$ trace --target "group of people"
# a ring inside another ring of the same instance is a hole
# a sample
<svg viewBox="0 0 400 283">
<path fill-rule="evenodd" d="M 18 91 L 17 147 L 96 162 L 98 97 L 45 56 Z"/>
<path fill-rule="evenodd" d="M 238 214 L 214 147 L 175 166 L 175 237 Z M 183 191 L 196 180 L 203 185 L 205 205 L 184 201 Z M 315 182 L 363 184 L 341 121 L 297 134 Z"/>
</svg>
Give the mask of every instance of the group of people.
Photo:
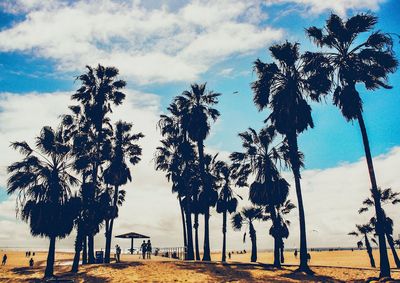
<svg viewBox="0 0 400 283">
<path fill-rule="evenodd" d="M 27 251 L 25 253 L 25 257 L 29 257 L 32 256 L 30 255 L 35 256 L 35 252 Z"/>
<path fill-rule="evenodd" d="M 152 249 L 152 245 L 150 240 L 148 240 L 147 244 L 145 240 L 144 239 L 143 242 L 141 246 L 142 258 L 143 259 L 151 259 Z"/>
</svg>

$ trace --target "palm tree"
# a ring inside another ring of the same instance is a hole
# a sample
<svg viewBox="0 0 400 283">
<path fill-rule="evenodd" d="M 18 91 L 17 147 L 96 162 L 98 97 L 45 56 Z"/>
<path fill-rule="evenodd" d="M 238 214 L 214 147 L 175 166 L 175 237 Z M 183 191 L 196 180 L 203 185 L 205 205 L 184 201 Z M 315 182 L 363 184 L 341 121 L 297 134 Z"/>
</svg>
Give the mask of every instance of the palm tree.
<svg viewBox="0 0 400 283">
<path fill-rule="evenodd" d="M 131 171 L 127 163 L 131 165 L 135 165 L 139 162 L 142 151 L 141 147 L 135 143 L 145 136 L 141 133 L 135 134 L 131 134 L 132 124 L 120 121 L 117 121 L 115 128 L 115 133 L 112 139 L 112 146 L 110 160 L 108 167 L 104 170 L 104 179 L 105 183 L 114 187 L 112 209 L 112 216 L 110 222 L 106 224 L 106 237 L 105 256 L 104 260 L 106 264 L 110 262 L 110 256 L 113 226 L 114 220 L 118 215 L 118 201 L 120 198 L 119 187 L 125 185 L 128 181 L 132 182 Z"/>
<path fill-rule="evenodd" d="M 372 250 L 369 239 L 376 244 L 377 244 L 375 239 L 374 238 L 369 236 L 373 231 L 373 229 L 370 224 L 367 224 L 363 225 L 356 225 L 357 230 L 349 233 L 347 234 L 358 237 L 361 236 L 362 238 L 357 242 L 357 246 L 360 250 L 362 248 L 365 243 L 366 248 L 370 261 L 371 267 L 376 267 L 372 252 Z"/>
<path fill-rule="evenodd" d="M 376 228 L 379 240 L 380 256 L 380 277 L 390 277 L 390 270 L 383 226 L 384 218 L 379 197 L 378 189 L 368 137 L 363 115 L 363 103 L 359 93 L 356 89 L 356 83 L 363 83 L 368 90 L 374 90 L 382 87 L 386 89 L 392 88 L 387 83 L 388 75 L 397 69 L 398 63 L 392 49 L 393 43 L 390 36 L 380 31 L 371 32 L 366 39 L 358 40 L 363 34 L 372 30 L 377 22 L 377 17 L 369 14 L 358 14 L 344 21 L 338 16 L 332 13 L 323 29 L 311 27 L 306 30 L 307 34 L 318 46 L 330 49 L 326 52 L 320 53 L 314 53 L 310 56 L 319 57 L 323 56 L 329 60 L 335 69 L 333 103 L 338 106 L 347 121 L 357 120 L 361 131 L 372 190 L 378 224 Z"/>
<path fill-rule="evenodd" d="M 165 171 L 167 179 L 172 182 L 172 192 L 177 194 L 181 212 L 183 231 L 184 245 L 186 248 L 186 259 L 190 260 L 194 259 L 192 227 L 192 220 L 191 216 L 192 212 L 193 195 L 196 190 L 195 187 L 197 182 L 195 177 L 196 167 L 196 154 L 193 146 L 187 136 L 187 131 L 181 122 L 182 118 L 182 112 L 180 106 L 173 102 L 167 109 L 172 114 L 168 115 L 161 115 L 158 125 L 164 138 L 161 141 L 161 146 L 157 147 L 155 159 L 156 170 Z"/>
<path fill-rule="evenodd" d="M 89 156 L 91 170 L 90 179 L 87 188 L 89 190 L 87 202 L 92 202 L 96 195 L 96 191 L 100 190 L 99 173 L 99 169 L 106 161 L 108 157 L 103 155 L 108 153 L 106 149 L 110 143 L 109 139 L 112 133 L 110 126 L 110 121 L 107 115 L 112 111 L 111 104 L 120 105 L 126 97 L 122 90 L 126 85 L 126 81 L 118 79 L 119 70 L 114 67 L 105 67 L 99 65 L 95 68 L 87 66 L 87 72 L 76 78 L 81 82 L 81 86 L 71 98 L 79 102 L 87 120 L 89 137 L 93 145 L 90 151 L 86 152 L 85 156 Z M 94 234 L 97 233 L 97 229 L 90 229 L 88 237 L 88 249 L 89 263 L 94 263 Z M 89 208 L 94 206 L 88 205 Z"/>
<path fill-rule="evenodd" d="M 393 255 L 395 262 L 397 268 L 400 268 L 400 260 L 398 256 L 395 248 L 395 244 L 393 238 L 393 221 L 390 217 L 386 216 L 384 209 L 382 208 L 385 218 L 384 227 L 385 235 L 387 239 Z M 400 203 L 399 193 L 394 191 L 390 188 L 384 189 L 378 188 L 379 196 L 382 206 L 389 204 L 395 204 Z M 368 198 L 363 201 L 363 207 L 358 210 L 360 214 L 369 210 L 370 207 L 374 206 L 374 198 Z M 371 220 L 372 227 L 376 227 L 376 219 L 374 216 Z"/>
<path fill-rule="evenodd" d="M 282 178 L 276 164 L 284 161 L 286 145 L 281 143 L 274 147 L 272 144 L 276 136 L 276 130 L 272 125 L 263 129 L 258 133 L 252 128 L 245 132 L 239 134 L 242 140 L 242 147 L 246 150 L 243 152 L 233 152 L 230 157 L 233 162 L 232 168 L 234 179 L 236 179 L 236 185 L 241 186 L 248 186 L 247 181 L 252 174 L 255 178 L 250 186 L 249 199 L 253 204 L 263 206 L 269 213 L 274 227 L 280 227 L 278 213 L 277 209 L 285 203 L 289 192 L 289 185 L 284 178 Z M 280 257 L 280 252 L 282 244 L 282 235 L 277 233 L 272 235 L 274 236 L 274 266 L 280 268 L 281 266 Z"/>
<path fill-rule="evenodd" d="M 329 78 L 332 70 L 328 60 L 322 56 L 318 57 L 311 57 L 306 54 L 301 56 L 299 53 L 299 44 L 286 43 L 279 45 L 275 45 L 269 48 L 270 52 L 276 63 L 267 64 L 258 59 L 254 63 L 254 68 L 259 79 L 252 83 L 252 87 L 254 94 L 254 102 L 260 111 L 269 106 L 271 109 L 271 113 L 268 118 L 275 127 L 278 132 L 284 136 L 288 145 L 288 149 L 287 160 L 291 167 L 294 176 L 299 213 L 300 227 L 300 265 L 298 270 L 309 273 L 313 273 L 308 266 L 307 257 L 307 248 L 305 215 L 300 181 L 301 177 L 300 171 L 301 165 L 297 140 L 297 136 L 308 128 L 314 126 L 311 114 L 311 108 L 307 101 L 305 96 L 307 95 L 312 99 L 318 101 L 322 95 L 328 93 L 330 86 Z"/>
<path fill-rule="evenodd" d="M 226 244 L 227 222 L 227 214 L 230 214 L 236 211 L 237 206 L 238 202 L 231 187 L 231 181 L 232 177 L 231 176 L 232 172 L 229 167 L 226 163 L 222 161 L 218 161 L 215 167 L 215 172 L 214 174 L 218 176 L 218 181 L 220 189 L 218 199 L 216 205 L 216 209 L 217 213 L 222 213 L 223 219 L 223 225 L 222 229 L 223 237 L 222 258 L 222 262 L 226 262 Z"/>
<path fill-rule="evenodd" d="M 252 245 L 251 262 L 257 262 L 257 250 L 256 231 L 253 224 L 255 220 L 259 220 L 263 217 L 261 208 L 251 207 L 244 208 L 239 212 L 235 213 L 232 218 L 232 225 L 234 230 L 240 231 L 244 225 L 247 225 Z M 244 243 L 245 241 L 247 228 L 245 228 L 245 232 L 243 238 Z"/>
<path fill-rule="evenodd" d="M 45 277 L 53 277 L 54 265 L 56 238 L 63 238 L 69 235 L 73 228 L 74 221 L 78 213 L 79 205 L 79 199 L 72 195 L 72 188 L 78 184 L 78 181 L 70 172 L 71 167 L 70 156 L 71 147 L 64 139 L 62 128 L 55 131 L 50 127 L 43 127 L 40 134 L 36 139 L 36 149 L 32 148 L 25 142 L 14 142 L 10 145 L 25 156 L 22 160 L 14 163 L 8 167 L 8 172 L 10 176 L 8 180 L 8 194 L 17 193 L 17 213 L 19 213 L 24 221 L 29 222 L 31 233 L 34 236 L 48 237 L 50 242 L 45 273 Z"/>
<path fill-rule="evenodd" d="M 176 98 L 177 103 L 184 109 L 183 123 L 188 132 L 189 138 L 197 144 L 199 163 L 199 168 L 203 192 L 206 188 L 205 183 L 206 174 L 205 170 L 204 149 L 204 142 L 210 131 L 210 117 L 214 122 L 219 117 L 220 112 L 212 107 L 218 103 L 218 97 L 222 94 L 211 91 L 206 92 L 206 84 L 192 84 L 190 91 L 184 91 L 181 95 Z M 203 261 L 211 261 L 209 237 L 209 207 L 207 206 L 204 212 L 205 227 L 204 234 L 204 244 Z M 208 195 L 208 192 L 204 192 L 205 195 Z"/>
<path fill-rule="evenodd" d="M 291 210 L 295 208 L 295 206 L 290 200 L 286 200 L 283 204 L 279 204 L 276 209 L 277 213 L 277 220 L 273 221 L 273 225 L 271 227 L 269 232 L 271 236 L 278 240 L 278 244 L 280 252 L 278 250 L 278 254 L 280 254 L 280 263 L 284 263 L 284 243 L 283 238 L 287 239 L 289 235 L 289 231 L 290 221 L 283 217 L 291 212 Z M 265 215 L 263 219 L 268 220 L 272 218 L 270 213 Z M 268 208 L 266 212 L 268 213 Z"/>
</svg>

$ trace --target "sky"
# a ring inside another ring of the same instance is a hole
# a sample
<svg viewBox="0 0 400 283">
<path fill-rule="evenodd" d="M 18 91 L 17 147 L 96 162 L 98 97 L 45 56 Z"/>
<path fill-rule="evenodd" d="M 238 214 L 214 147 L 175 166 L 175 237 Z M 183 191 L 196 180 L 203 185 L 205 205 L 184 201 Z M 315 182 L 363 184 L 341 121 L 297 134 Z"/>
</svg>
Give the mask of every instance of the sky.
<svg viewBox="0 0 400 283">
<path fill-rule="evenodd" d="M 396 0 L 346 0 L 330 1 L 308 0 L 231 0 L 151 1 L 123 0 L 105 1 L 83 0 L 78 1 L 60 0 L 0 0 L 0 228 L 0 247 L 27 247 L 46 248 L 47 239 L 29 237 L 29 226 L 15 217 L 15 197 L 6 195 L 6 166 L 22 157 L 8 147 L 10 142 L 25 140 L 31 143 L 43 125 L 57 126 L 59 116 L 67 112 L 71 96 L 80 84 L 74 78 L 85 71 L 85 65 L 94 66 L 98 64 L 116 66 L 120 71 L 120 77 L 127 81 L 127 98 L 122 106 L 115 108 L 113 119 L 121 119 L 134 123 L 134 130 L 144 132 L 142 161 L 132 169 L 134 181 L 126 186 L 127 199 L 116 222 L 115 234 L 133 231 L 152 236 L 154 247 L 182 246 L 179 206 L 163 173 L 154 170 L 153 155 L 161 137 L 155 125 L 174 96 L 189 88 L 191 83 L 207 83 L 208 89 L 222 93 L 218 107 L 222 115 L 213 126 L 205 150 L 210 153 L 220 152 L 221 158 L 226 159 L 232 151 L 240 151 L 240 138 L 236 135 L 250 127 L 259 129 L 269 111 L 258 112 L 252 101 L 250 85 L 256 78 L 252 70 L 252 62 L 258 58 L 269 62 L 268 46 L 288 40 L 301 43 L 301 51 L 316 50 L 304 33 L 304 28 L 314 25 L 321 28 L 331 12 L 346 18 L 358 12 L 372 12 L 380 18 L 376 28 L 388 32 L 398 32 L 400 27 L 395 11 L 400 11 L 400 2 Z M 300 135 L 298 144 L 305 155 L 305 164 L 302 181 L 309 243 L 310 247 L 353 247 L 358 240 L 347 235 L 357 224 L 365 222 L 371 215 L 358 215 L 357 210 L 368 195 L 369 181 L 358 124 L 346 122 L 328 96 L 325 102 L 312 105 L 315 128 Z M 390 75 L 391 90 L 366 91 L 362 86 L 358 86 L 364 102 L 365 118 L 379 185 L 399 192 L 398 167 L 400 160 L 399 94 L 400 73 Z M 222 216 L 213 211 L 211 219 L 211 249 L 221 249 Z M 267 232 L 271 223 L 257 223 L 258 245 L 262 250 L 272 248 L 272 239 Z M 287 247 L 298 247 L 298 213 L 294 211 L 288 218 L 292 221 Z M 228 229 L 228 249 L 249 248 L 249 243 L 242 243 L 242 233 Z M 395 219 L 395 234 L 400 233 L 396 225 L 400 219 L 395 212 L 397 208 L 387 205 L 387 213 Z M 58 242 L 58 248 L 73 248 L 73 235 Z M 291 173 L 285 170 L 284 175 L 292 184 L 290 198 L 296 203 Z M 248 205 L 246 188 L 235 189 L 245 199 L 240 205 Z M 104 241 L 100 232 L 96 238 L 96 248 L 102 248 Z M 394 51 L 400 53 L 399 43 L 396 37 Z M 120 241 L 122 248 L 128 248 L 129 243 Z"/>
</svg>

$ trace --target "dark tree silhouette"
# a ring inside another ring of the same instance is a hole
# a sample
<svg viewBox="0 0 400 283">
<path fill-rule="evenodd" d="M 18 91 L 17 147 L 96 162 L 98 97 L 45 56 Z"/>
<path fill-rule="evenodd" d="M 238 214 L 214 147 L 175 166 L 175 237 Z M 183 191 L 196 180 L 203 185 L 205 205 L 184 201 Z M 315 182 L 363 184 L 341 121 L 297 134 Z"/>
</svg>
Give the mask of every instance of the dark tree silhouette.
<svg viewBox="0 0 400 283">
<path fill-rule="evenodd" d="M 232 171 L 226 163 L 222 161 L 218 161 L 216 165 L 214 174 L 218 177 L 218 187 L 220 188 L 216 208 L 217 213 L 222 213 L 223 219 L 222 233 L 223 233 L 222 262 L 226 262 L 226 244 L 227 222 L 227 214 L 230 214 L 236 211 L 238 202 L 233 190 L 231 186 L 232 176 Z M 240 196 L 237 197 L 241 198 Z"/>
<path fill-rule="evenodd" d="M 300 181 L 301 177 L 300 169 L 301 165 L 297 140 L 297 136 L 308 128 L 314 126 L 311 114 L 311 108 L 306 99 L 306 94 L 312 99 L 318 101 L 322 95 L 327 94 L 330 88 L 330 77 L 332 70 L 328 60 L 322 56 L 315 56 L 311 57 L 307 53 L 301 56 L 299 52 L 299 44 L 286 43 L 279 45 L 275 45 L 269 48 L 272 56 L 276 62 L 268 64 L 264 63 L 258 59 L 254 63 L 254 69 L 257 74 L 258 80 L 252 83 L 252 87 L 254 94 L 254 102 L 260 111 L 269 106 L 271 109 L 271 113 L 268 118 L 275 127 L 278 132 L 284 136 L 288 145 L 288 149 L 287 160 L 292 170 L 295 181 L 296 192 L 298 203 L 300 227 L 300 265 L 298 270 L 309 273 L 313 273 L 308 266 L 305 215 Z"/>
<path fill-rule="evenodd" d="M 244 208 L 239 212 L 235 213 L 232 218 L 232 226 L 234 230 L 241 230 L 243 226 L 247 225 L 248 227 L 245 228 L 245 232 L 243 238 L 243 242 L 245 242 L 247 233 L 247 228 L 248 230 L 252 245 L 251 262 L 257 262 L 257 246 L 256 231 L 254 227 L 254 221 L 259 220 L 263 217 L 261 208 L 253 207 L 247 207 L 249 208 Z"/>
<path fill-rule="evenodd" d="M 329 60 L 335 71 L 333 102 L 341 111 L 347 121 L 357 120 L 361 131 L 374 201 L 376 217 L 378 222 L 376 227 L 379 240 L 380 258 L 380 277 L 390 277 L 390 268 L 386 246 L 384 228 L 384 218 L 379 197 L 378 189 L 368 137 L 366 127 L 364 122 L 362 100 L 356 88 L 356 83 L 363 83 L 368 90 L 374 90 L 382 87 L 388 89 L 392 88 L 387 83 L 388 75 L 397 69 L 398 63 L 392 48 L 393 43 L 390 36 L 380 31 L 376 31 L 369 34 L 365 41 L 359 36 L 372 30 L 377 22 L 377 17 L 369 14 L 358 14 L 344 21 L 339 16 L 332 14 L 327 21 L 324 28 L 311 27 L 306 30 L 307 34 L 315 44 L 321 47 L 331 49 L 326 52 L 316 53 L 310 53 L 310 57 L 319 57 L 323 56 Z"/>
<path fill-rule="evenodd" d="M 219 111 L 212 107 L 218 103 L 218 98 L 221 94 L 210 91 L 206 91 L 206 84 L 192 84 L 190 91 L 184 91 L 181 95 L 176 98 L 177 103 L 184 109 L 184 114 L 182 118 L 182 122 L 187 130 L 189 138 L 197 144 L 200 175 L 202 186 L 203 195 L 207 197 L 211 194 L 206 191 L 207 187 L 205 184 L 206 174 L 205 170 L 204 149 L 204 142 L 210 131 L 210 119 L 215 121 L 220 115 Z M 209 218 L 210 216 L 208 204 L 205 204 L 204 219 L 205 226 L 204 231 L 204 242 L 203 261 L 211 261 L 209 237 Z"/>
<path fill-rule="evenodd" d="M 384 227 L 385 235 L 387 239 L 393 255 L 395 262 L 397 268 L 400 268 L 400 260 L 397 254 L 395 247 L 395 243 L 393 239 L 393 221 L 390 217 L 386 216 L 384 209 L 382 208 L 385 218 Z M 388 188 L 383 190 L 379 188 L 378 189 L 382 206 L 386 204 L 396 204 L 400 203 L 399 192 L 393 192 L 392 188 Z M 370 207 L 374 206 L 374 198 L 368 198 L 363 201 L 363 207 L 358 210 L 360 214 L 368 211 Z M 374 216 L 371 220 L 371 224 L 375 229 L 376 223 L 376 219 Z"/>
<path fill-rule="evenodd" d="M 118 215 L 118 202 L 121 197 L 119 187 L 125 185 L 128 181 L 132 182 L 131 171 L 128 164 L 135 165 L 139 162 L 142 151 L 140 146 L 135 143 L 140 139 L 144 137 L 143 133 L 133 134 L 131 132 L 132 128 L 132 124 L 120 121 L 118 121 L 115 126 L 115 132 L 111 139 L 112 143 L 111 148 L 111 154 L 108 167 L 104 171 L 104 179 L 105 183 L 114 187 L 112 209 L 112 216 L 109 222 L 106 222 L 106 237 L 105 256 L 104 260 L 106 264 L 110 262 L 110 256 L 113 226 L 114 220 Z M 121 191 L 124 195 L 125 191 Z"/>
<path fill-rule="evenodd" d="M 182 118 L 183 114 L 181 109 L 178 104 L 173 103 L 167 108 L 171 115 L 161 115 L 158 125 L 164 138 L 161 141 L 161 146 L 157 147 L 155 159 L 156 170 L 165 171 L 167 179 L 173 183 L 172 192 L 177 194 L 181 212 L 183 231 L 184 244 L 186 248 L 186 259 L 193 260 L 194 256 L 192 228 L 192 220 L 191 215 L 193 211 L 192 207 L 194 195 L 197 193 L 198 182 L 196 173 L 197 169 L 196 162 L 197 159 L 194 147 L 188 138 L 187 130 L 182 123 Z"/>
<path fill-rule="evenodd" d="M 284 178 L 282 178 L 276 164 L 284 162 L 285 157 L 286 145 L 281 143 L 275 147 L 272 145 L 276 136 L 276 130 L 272 125 L 263 129 L 258 133 L 252 128 L 245 132 L 239 134 L 242 140 L 242 146 L 245 151 L 232 153 L 230 157 L 233 162 L 232 169 L 234 178 L 237 186 L 248 186 L 247 181 L 251 175 L 256 177 L 250 186 L 249 199 L 253 204 L 263 206 L 268 213 L 273 223 L 274 231 L 272 235 L 274 238 L 274 266 L 280 268 L 281 266 L 281 257 L 280 253 L 283 242 L 282 238 L 287 235 L 285 233 L 281 235 L 280 232 L 284 232 L 283 229 L 278 229 L 282 224 L 278 214 L 278 208 L 284 204 L 287 198 L 289 190 L 289 185 Z"/>
<path fill-rule="evenodd" d="M 375 239 L 374 238 L 369 236 L 373 231 L 374 230 L 369 223 L 364 225 L 356 225 L 357 230 L 349 233 L 348 235 L 350 235 L 358 237 L 362 237 L 357 243 L 357 247 L 360 249 L 365 245 L 370 261 L 371 267 L 376 267 L 372 252 L 372 249 L 370 244 L 370 240 L 376 244 L 377 244 Z"/>
<path fill-rule="evenodd" d="M 63 238 L 69 235 L 73 228 L 74 221 L 78 214 L 80 200 L 72 195 L 72 188 L 78 185 L 78 181 L 71 173 L 71 167 L 70 156 L 71 148 L 68 142 L 65 138 L 62 128 L 55 131 L 50 127 L 44 127 L 41 131 L 40 135 L 36 138 L 36 149 L 32 148 L 25 142 L 14 142 L 10 145 L 25 156 L 22 160 L 14 163 L 8 167 L 8 172 L 10 176 L 8 180 L 8 194 L 12 194 L 17 193 L 17 211 L 25 222 L 29 222 L 31 233 L 34 236 L 48 237 L 50 242 L 45 273 L 45 277 L 53 277 L 56 239 L 57 238 Z"/>
<path fill-rule="evenodd" d="M 112 131 L 109 118 L 106 116 L 112 111 L 111 104 L 120 105 L 125 98 L 125 94 L 121 91 L 126 85 L 126 81 L 118 79 L 119 70 L 113 67 L 105 67 L 98 65 L 95 69 L 87 65 L 87 72 L 76 78 L 81 82 L 81 86 L 71 98 L 79 102 L 86 118 L 88 126 L 88 134 L 83 137 L 94 145 L 84 155 L 88 159 L 85 161 L 90 161 L 88 165 L 91 166 L 89 179 L 85 188 L 89 191 L 83 193 L 86 195 L 87 207 L 90 208 L 96 206 L 91 204 L 100 190 L 102 185 L 99 179 L 100 175 L 99 170 L 104 164 L 108 157 L 110 145 L 110 138 Z M 98 231 L 94 227 L 88 231 L 88 259 L 89 263 L 94 263 L 94 236 Z M 92 210 L 91 216 L 95 218 L 95 211 Z"/>
</svg>

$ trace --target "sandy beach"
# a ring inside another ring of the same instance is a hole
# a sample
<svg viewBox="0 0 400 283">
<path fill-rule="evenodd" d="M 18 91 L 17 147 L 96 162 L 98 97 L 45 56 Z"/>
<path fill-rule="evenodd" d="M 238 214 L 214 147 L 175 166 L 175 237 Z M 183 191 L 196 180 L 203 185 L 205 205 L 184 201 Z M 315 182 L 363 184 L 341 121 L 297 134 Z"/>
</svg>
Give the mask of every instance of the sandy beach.
<svg viewBox="0 0 400 283">
<path fill-rule="evenodd" d="M 60 252 L 56 254 L 55 274 L 61 278 L 73 280 L 73 282 L 364 282 L 379 275 L 379 270 L 370 268 L 368 264 L 368 258 L 365 251 L 354 250 L 356 251 L 331 251 L 311 252 L 311 265 L 315 272 L 315 276 L 308 276 L 294 272 L 296 261 L 291 251 L 286 253 L 285 267 L 281 270 L 276 270 L 270 265 L 272 258 L 272 252 L 259 252 L 258 263 L 249 263 L 250 254 L 233 254 L 231 259 L 225 264 L 218 262 L 205 263 L 201 262 L 188 262 L 173 260 L 161 257 L 154 257 L 150 260 L 141 260 L 135 255 L 122 255 L 122 262 L 105 265 L 88 265 L 81 267 L 78 274 L 69 273 L 73 254 Z M 25 257 L 25 252 L 7 251 L 8 259 L 6 266 L 1 266 L 0 282 L 42 282 L 44 268 L 46 257 L 46 252 L 37 252 L 35 258 L 35 265 L 32 269 L 28 267 L 29 258 Z M 392 269 L 393 282 L 400 282 L 400 270 Z M 219 260 L 220 254 L 213 253 L 213 260 Z M 374 250 L 375 258 L 379 264 L 378 251 Z"/>
</svg>

